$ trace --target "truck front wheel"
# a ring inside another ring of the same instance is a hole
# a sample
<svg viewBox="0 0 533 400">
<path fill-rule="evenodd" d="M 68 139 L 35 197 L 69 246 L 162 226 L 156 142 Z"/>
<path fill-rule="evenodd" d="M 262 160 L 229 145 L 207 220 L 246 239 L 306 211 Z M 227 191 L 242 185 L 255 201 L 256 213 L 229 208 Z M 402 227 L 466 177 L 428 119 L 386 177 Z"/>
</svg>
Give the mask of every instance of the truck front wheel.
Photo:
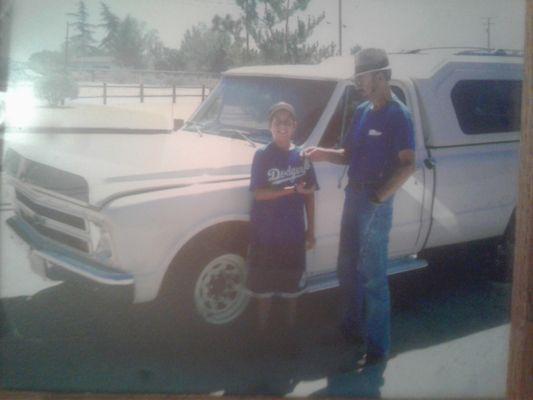
<svg viewBox="0 0 533 400">
<path fill-rule="evenodd" d="M 230 323 L 238 318 L 247 307 L 249 300 L 249 296 L 244 290 L 246 279 L 246 271 L 245 260 L 242 255 L 224 251 L 219 251 L 206 257 L 206 261 L 197 267 L 198 274 L 194 284 L 194 310 L 206 323 L 218 325 Z"/>
<path fill-rule="evenodd" d="M 192 324 L 199 328 L 204 327 L 227 326 L 239 320 L 246 309 L 250 299 L 245 287 L 247 270 L 246 265 L 247 235 L 224 231 L 199 237 L 187 246 L 176 258 L 170 267 L 164 282 L 160 299 L 168 310 L 176 325 Z"/>
</svg>

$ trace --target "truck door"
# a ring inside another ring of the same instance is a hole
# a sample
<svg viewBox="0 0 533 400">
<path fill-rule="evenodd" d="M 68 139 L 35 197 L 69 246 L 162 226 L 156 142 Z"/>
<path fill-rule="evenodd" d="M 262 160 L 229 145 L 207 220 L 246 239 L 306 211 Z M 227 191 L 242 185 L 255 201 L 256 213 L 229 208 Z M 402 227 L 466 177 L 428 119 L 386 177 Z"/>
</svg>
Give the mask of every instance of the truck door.
<svg viewBox="0 0 533 400">
<path fill-rule="evenodd" d="M 307 269 L 310 275 L 319 274 L 336 270 L 341 219 L 344 200 L 344 188 L 347 183 L 347 166 L 338 165 L 322 162 L 314 164 L 320 188 L 316 195 L 315 217 L 317 242 L 314 250 L 308 252 Z M 423 160 L 427 157 L 420 133 L 420 127 L 413 112 L 415 122 L 417 149 L 417 169 L 415 173 L 404 185 L 395 196 L 393 225 L 389 250 L 389 257 L 396 257 L 416 253 L 420 240 L 420 233 L 423 217 L 424 177 Z M 349 129 L 354 111 L 362 100 L 353 85 L 348 85 L 335 110 L 320 141 L 319 146 L 329 148 L 337 148 L 341 146 L 342 139 Z M 398 86 L 393 86 L 393 91 L 400 101 L 405 102 L 412 111 L 410 101 L 406 96 L 403 89 Z M 429 222 L 429 212 L 427 217 Z"/>
<path fill-rule="evenodd" d="M 320 189 L 315 196 L 316 202 L 315 206 L 316 244 L 315 248 L 307 254 L 307 272 L 312 275 L 336 270 L 341 217 L 344 199 L 344 190 L 347 180 L 346 174 L 347 170 L 346 166 L 324 162 L 314 164 Z M 318 145 L 327 148 L 340 148 L 342 138 L 349 127 L 353 113 L 361 101 L 353 85 L 348 85 L 338 102 L 334 112 L 329 121 Z"/>
<path fill-rule="evenodd" d="M 393 223 L 390 235 L 389 257 L 394 258 L 417 253 L 421 248 L 425 239 L 425 233 L 429 227 L 431 218 L 430 206 L 433 184 L 432 171 L 425 167 L 428 157 L 423 137 L 418 106 L 414 89 L 411 82 L 402 82 L 391 84 L 391 89 L 398 99 L 405 104 L 411 113 L 415 132 L 415 148 L 416 170 L 395 194 L 394 205 Z"/>
</svg>

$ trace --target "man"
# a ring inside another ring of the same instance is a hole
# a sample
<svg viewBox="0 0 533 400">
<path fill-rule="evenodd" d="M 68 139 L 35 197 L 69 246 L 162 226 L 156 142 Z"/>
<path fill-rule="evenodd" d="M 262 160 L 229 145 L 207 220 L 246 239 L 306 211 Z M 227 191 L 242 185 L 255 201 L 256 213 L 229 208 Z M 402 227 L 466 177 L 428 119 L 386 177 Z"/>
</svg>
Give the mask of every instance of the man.
<svg viewBox="0 0 533 400">
<path fill-rule="evenodd" d="M 415 170 L 414 135 L 410 112 L 392 95 L 389 83 L 391 72 L 387 55 L 383 49 L 367 48 L 356 54 L 355 83 L 367 101 L 361 104 L 354 113 L 351 127 L 344 139 L 342 149 L 308 148 L 303 153 L 312 161 L 327 161 L 332 163 L 349 165 L 348 174 L 349 182 L 345 190 L 345 200 L 342 218 L 338 262 L 338 276 L 344 299 L 344 314 L 340 330 L 348 342 L 364 342 L 365 353 L 358 362 L 359 366 L 372 364 L 386 360 L 390 350 L 390 300 L 387 275 L 389 233 L 392 225 L 393 199 L 395 193 Z"/>
</svg>

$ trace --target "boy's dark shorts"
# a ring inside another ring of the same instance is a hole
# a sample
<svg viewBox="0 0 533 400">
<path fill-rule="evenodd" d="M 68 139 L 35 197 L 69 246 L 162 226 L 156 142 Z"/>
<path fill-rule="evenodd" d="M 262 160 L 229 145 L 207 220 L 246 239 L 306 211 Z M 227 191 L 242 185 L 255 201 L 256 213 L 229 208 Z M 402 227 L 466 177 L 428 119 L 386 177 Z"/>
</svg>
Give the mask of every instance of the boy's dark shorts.
<svg viewBox="0 0 533 400">
<path fill-rule="evenodd" d="M 252 296 L 258 297 L 269 297 L 273 296 L 288 297 L 295 297 L 300 295 L 305 292 L 306 284 L 304 275 L 306 259 L 306 254 L 305 243 L 300 244 L 282 245 L 254 245 L 250 246 L 248 261 L 248 267 L 247 287 Z"/>
</svg>

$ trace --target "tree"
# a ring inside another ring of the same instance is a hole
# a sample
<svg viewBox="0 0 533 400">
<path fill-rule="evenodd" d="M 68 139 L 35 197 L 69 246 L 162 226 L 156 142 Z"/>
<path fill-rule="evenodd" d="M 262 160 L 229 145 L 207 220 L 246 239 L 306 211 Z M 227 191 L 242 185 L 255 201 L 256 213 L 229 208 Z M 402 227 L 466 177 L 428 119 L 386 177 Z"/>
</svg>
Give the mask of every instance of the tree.
<svg viewBox="0 0 533 400">
<path fill-rule="evenodd" d="M 0 2 L 0 91 L 5 91 L 7 86 L 7 82 L 9 71 L 9 49 L 11 28 L 13 11 L 13 6 L 11 2 Z M 2 113 L 1 106 L 0 107 L 0 114 Z"/>
<path fill-rule="evenodd" d="M 186 66 L 180 54 L 179 50 L 167 47 L 163 47 L 160 57 L 155 60 L 154 65 L 154 69 L 159 70 L 166 70 L 173 71 L 182 70 L 186 68 Z"/>
<path fill-rule="evenodd" d="M 107 54 L 112 54 L 117 51 L 118 31 L 121 23 L 120 19 L 116 14 L 112 13 L 108 5 L 102 2 L 100 3 L 101 9 L 100 15 L 103 22 L 97 26 L 105 30 L 104 36 L 99 44 L 99 48 L 103 49 Z"/>
<path fill-rule="evenodd" d="M 233 66 L 242 64 L 243 56 L 244 55 L 242 39 L 239 39 L 242 28 L 240 24 L 229 17 L 223 18 L 216 16 L 213 21 L 213 26 L 209 29 L 206 24 L 201 23 L 187 30 L 181 43 L 179 52 L 182 59 L 187 70 L 215 72 L 221 72 Z"/>
<path fill-rule="evenodd" d="M 62 52 L 56 51 L 44 50 L 42 51 L 36 52 L 30 55 L 28 61 L 30 68 L 39 73 L 47 74 L 53 71 L 56 71 L 64 67 L 64 56 Z"/>
<path fill-rule="evenodd" d="M 76 98 L 78 95 L 78 85 L 69 75 L 58 72 L 51 72 L 38 79 L 35 84 L 35 89 L 37 97 L 41 98 L 47 101 L 49 106 L 56 107 L 63 103 L 66 98 Z"/>
<path fill-rule="evenodd" d="M 308 42 L 315 29 L 325 18 L 324 13 L 314 17 L 310 16 L 305 21 L 296 15 L 306 10 L 311 0 L 235 0 L 237 5 L 243 10 L 244 25 L 252 37 L 261 54 L 261 63 L 303 63 L 319 61 L 318 55 L 324 56 L 330 53 L 331 45 L 321 46 L 317 42 L 310 44 Z M 296 27 L 291 29 L 291 18 L 297 17 Z M 263 9 L 258 11 L 258 6 Z"/>
<path fill-rule="evenodd" d="M 162 59 L 164 52 L 165 47 L 159 36 L 158 30 L 153 29 L 146 33 L 143 38 L 144 44 L 144 54 L 145 62 L 150 68 L 154 68 Z"/>
<path fill-rule="evenodd" d="M 210 41 L 212 39 L 209 34 L 209 30 L 205 24 L 200 23 L 186 31 L 182 40 L 180 48 L 180 57 L 184 60 L 185 68 L 188 70 L 204 71 L 212 69 L 212 63 L 210 59 L 213 55 L 214 51 L 212 44 Z"/>
<path fill-rule="evenodd" d="M 219 63 L 228 66 L 241 65 L 250 59 L 251 53 L 249 49 L 245 50 L 244 46 L 245 42 L 241 34 L 243 29 L 243 23 L 242 19 L 235 20 L 228 14 L 223 18 L 217 15 L 213 18 L 211 29 L 214 33 L 213 37 L 218 47 L 218 50 L 222 58 Z"/>
<path fill-rule="evenodd" d="M 177 50 L 174 50 L 166 48 L 160 38 L 157 30 L 153 29 L 145 33 L 145 24 L 130 15 L 128 15 L 122 20 L 110 10 L 109 6 L 102 2 L 101 5 L 101 17 L 102 23 L 97 26 L 104 28 L 105 33 L 99 47 L 105 50 L 107 54 L 113 56 L 119 64 L 126 67 L 139 68 L 143 67 L 156 68 L 163 66 L 170 69 L 175 69 L 177 65 L 176 54 Z"/>
<path fill-rule="evenodd" d="M 144 66 L 144 52 L 145 44 L 143 32 L 144 28 L 143 24 L 128 14 L 120 23 L 117 32 L 115 54 L 113 54 L 119 64 L 126 67 L 141 68 Z"/>
<path fill-rule="evenodd" d="M 255 29 L 258 20 L 257 7 L 257 0 L 236 0 L 237 5 L 240 7 L 243 12 L 241 19 L 243 22 L 245 33 L 246 52 L 245 55 L 246 61 L 250 61 L 250 34 L 253 29 Z"/>
<path fill-rule="evenodd" d="M 85 56 L 94 55 L 97 51 L 95 45 L 96 41 L 93 37 L 93 25 L 89 23 L 89 15 L 84 1 L 80 1 L 78 4 L 78 11 L 75 13 L 68 13 L 67 15 L 75 17 L 77 19 L 74 23 L 76 29 L 78 33 L 70 37 L 69 50 L 78 56 Z"/>
</svg>

